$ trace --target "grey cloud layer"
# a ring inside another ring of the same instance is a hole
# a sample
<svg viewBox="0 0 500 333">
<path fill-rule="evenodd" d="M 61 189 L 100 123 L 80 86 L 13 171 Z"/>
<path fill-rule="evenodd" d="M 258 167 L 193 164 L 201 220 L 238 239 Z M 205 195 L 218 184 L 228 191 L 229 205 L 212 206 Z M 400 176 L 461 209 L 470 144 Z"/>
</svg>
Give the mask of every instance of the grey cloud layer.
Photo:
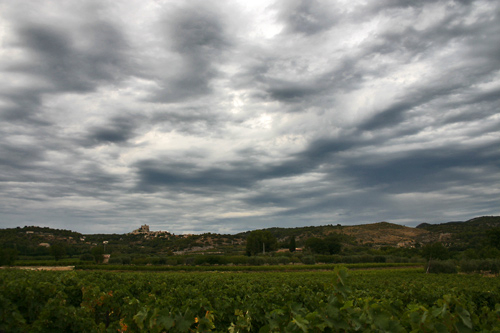
<svg viewBox="0 0 500 333">
<path fill-rule="evenodd" d="M 299 1 L 269 1 L 265 6 L 181 1 L 147 6 L 131 0 L 126 7 L 110 2 L 68 2 L 61 6 L 38 3 L 3 4 L 6 36 L 0 50 L 0 69 L 6 80 L 0 84 L 0 200 L 0 226 L 38 224 L 84 231 L 125 232 L 142 223 L 177 232 L 234 232 L 273 225 L 290 226 L 372 222 L 382 220 L 411 224 L 498 214 L 500 147 L 499 127 L 500 73 L 500 7 L 495 1 L 390 1 L 339 6 L 332 1 Z M 38 7 L 39 15 L 22 15 L 26 5 Z"/>
</svg>

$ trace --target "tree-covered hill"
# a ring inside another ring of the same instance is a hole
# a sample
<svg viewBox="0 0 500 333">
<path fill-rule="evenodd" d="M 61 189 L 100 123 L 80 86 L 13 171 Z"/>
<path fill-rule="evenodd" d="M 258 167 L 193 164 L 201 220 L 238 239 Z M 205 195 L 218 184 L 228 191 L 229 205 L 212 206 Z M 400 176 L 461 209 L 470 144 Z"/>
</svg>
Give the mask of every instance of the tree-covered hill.
<svg viewBox="0 0 500 333">
<path fill-rule="evenodd" d="M 149 256 L 198 253 L 226 254 L 239 255 L 245 253 L 246 238 L 250 235 L 250 231 L 232 235 L 209 233 L 194 235 L 176 235 L 165 232 L 84 235 L 74 231 L 29 226 L 21 228 L 0 229 L 0 248 L 15 249 L 20 256 L 51 256 L 50 246 L 57 244 L 67 256 L 73 257 L 88 253 L 96 246 L 101 247 L 108 253 L 114 253 L 121 256 L 140 255 Z M 341 241 L 343 248 L 351 251 L 359 251 L 384 248 L 414 248 L 437 242 L 441 243 L 450 249 L 458 251 L 473 249 L 478 251 L 491 243 L 491 233 L 496 230 L 500 231 L 500 216 L 487 216 L 475 218 L 465 222 L 451 222 L 439 224 L 421 224 L 415 228 L 384 222 L 349 226 L 339 225 L 311 226 L 292 228 L 275 227 L 266 229 L 277 239 L 277 248 L 288 249 L 292 237 L 298 248 L 303 247 L 309 238 L 325 238 L 334 236 Z"/>
</svg>

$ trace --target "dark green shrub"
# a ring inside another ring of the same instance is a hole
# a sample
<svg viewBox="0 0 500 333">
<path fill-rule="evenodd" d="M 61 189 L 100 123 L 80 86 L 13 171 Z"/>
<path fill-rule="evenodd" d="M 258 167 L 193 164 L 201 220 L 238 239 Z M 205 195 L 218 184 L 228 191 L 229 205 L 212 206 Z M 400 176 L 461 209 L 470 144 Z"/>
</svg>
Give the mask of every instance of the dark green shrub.
<svg viewBox="0 0 500 333">
<path fill-rule="evenodd" d="M 304 256 L 302 259 L 302 263 L 308 265 L 312 265 L 316 263 L 314 256 Z"/>
<path fill-rule="evenodd" d="M 122 264 L 127 265 L 131 264 L 131 260 L 132 261 L 130 257 L 120 257 L 121 261 L 122 259 Z"/>
<path fill-rule="evenodd" d="M 18 254 L 17 250 L 9 248 L 0 248 L 0 266 L 5 265 L 13 265 L 16 259 Z"/>
<path fill-rule="evenodd" d="M 271 265 L 277 265 L 279 263 L 277 258 L 275 257 L 269 257 L 265 258 L 265 263 Z"/>
<path fill-rule="evenodd" d="M 253 256 L 252 257 L 248 257 L 248 264 L 252 266 L 256 266 L 263 265 L 265 263 L 265 259 L 263 257 Z"/>
<path fill-rule="evenodd" d="M 293 255 L 295 256 L 290 257 L 290 262 L 293 263 L 301 263 L 301 261 L 300 257 Z"/>
<path fill-rule="evenodd" d="M 187 265 L 195 265 L 195 257 L 185 257 L 184 260 L 184 264 Z"/>
<path fill-rule="evenodd" d="M 222 265 L 227 264 L 226 258 L 224 256 L 212 255 L 200 255 L 202 256 L 197 256 L 194 261 L 195 265 Z"/>
<path fill-rule="evenodd" d="M 362 263 L 370 263 L 374 262 L 374 257 L 371 255 L 364 254 L 366 255 L 361 255 L 358 259 L 359 261 L 357 262 Z"/>
<path fill-rule="evenodd" d="M 119 264 L 119 265 L 123 264 L 123 262 L 121 258 L 117 257 L 112 257 L 110 258 L 108 263 L 111 264 Z"/>
<path fill-rule="evenodd" d="M 279 256 L 281 257 L 277 257 L 278 264 L 289 264 L 290 262 L 290 258 L 285 256 Z"/>
<path fill-rule="evenodd" d="M 457 273 L 457 268 L 454 262 L 452 261 L 430 260 L 432 261 L 429 261 L 426 268 L 428 273 L 441 273 L 450 274 Z"/>
<path fill-rule="evenodd" d="M 401 263 L 407 263 L 411 261 L 407 258 L 403 257 L 399 257 L 395 256 L 397 257 L 392 257 L 386 262 Z M 420 257 L 414 259 L 414 262 L 417 262 L 422 261 L 422 258 Z"/>
<path fill-rule="evenodd" d="M 460 272 L 467 273 L 472 273 L 479 272 L 479 269 L 478 260 L 464 260 L 460 261 Z"/>
<path fill-rule="evenodd" d="M 485 259 L 481 260 L 478 259 L 474 260 L 462 260 L 460 263 L 460 271 L 464 273 L 485 273 L 498 274 L 500 270 L 500 261 L 492 259 Z"/>
<path fill-rule="evenodd" d="M 491 260 L 481 260 L 479 265 L 479 269 L 484 272 L 488 272 L 492 274 L 498 274 L 499 272 L 499 261 L 490 259 Z"/>
<path fill-rule="evenodd" d="M 131 263 L 134 265 L 145 265 L 149 263 L 149 259 L 147 258 L 136 258 L 132 259 Z"/>
<path fill-rule="evenodd" d="M 170 258 L 171 259 L 167 259 L 166 264 L 167 265 L 172 266 L 176 266 L 177 264 L 177 260 Z"/>
<path fill-rule="evenodd" d="M 343 256 L 342 259 L 342 263 L 359 263 L 363 262 L 362 259 L 363 258 L 359 255 L 351 255 L 349 256 Z"/>
<path fill-rule="evenodd" d="M 246 265 L 248 262 L 248 256 L 228 256 L 227 258 L 227 262 L 236 265 Z"/>
<path fill-rule="evenodd" d="M 331 256 L 332 258 L 332 263 L 341 263 L 342 261 L 342 256 L 340 255 L 333 255 Z"/>
<path fill-rule="evenodd" d="M 161 259 L 163 258 L 157 257 L 150 257 L 148 258 L 147 259 L 147 264 L 156 265 L 161 265 L 163 261 L 163 265 L 165 262 L 166 261 Z"/>
<path fill-rule="evenodd" d="M 83 261 L 94 261 L 94 259 L 93 255 L 89 253 L 85 253 L 80 256 L 80 260 Z"/>
<path fill-rule="evenodd" d="M 334 256 L 330 255 L 316 255 L 315 257 L 315 261 L 319 263 L 334 263 Z"/>
</svg>

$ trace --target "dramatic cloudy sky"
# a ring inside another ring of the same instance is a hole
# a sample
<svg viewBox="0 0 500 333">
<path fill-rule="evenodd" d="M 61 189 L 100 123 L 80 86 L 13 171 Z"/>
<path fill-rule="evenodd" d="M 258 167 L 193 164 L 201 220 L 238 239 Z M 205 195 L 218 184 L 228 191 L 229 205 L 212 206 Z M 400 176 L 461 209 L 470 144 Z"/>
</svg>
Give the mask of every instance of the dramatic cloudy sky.
<svg viewBox="0 0 500 333">
<path fill-rule="evenodd" d="M 69 229 L 85 233 L 124 233 L 146 223 L 154 230 L 168 230 L 176 233 L 207 232 L 232 233 L 265 227 L 368 223 L 386 221 L 412 226 L 422 222 L 438 223 L 500 213 L 500 4 L 497 0 L 413 1 L 404 0 L 358 1 L 309 0 L 175 1 L 64 1 L 0 0 L 0 228 L 35 225 Z"/>
</svg>

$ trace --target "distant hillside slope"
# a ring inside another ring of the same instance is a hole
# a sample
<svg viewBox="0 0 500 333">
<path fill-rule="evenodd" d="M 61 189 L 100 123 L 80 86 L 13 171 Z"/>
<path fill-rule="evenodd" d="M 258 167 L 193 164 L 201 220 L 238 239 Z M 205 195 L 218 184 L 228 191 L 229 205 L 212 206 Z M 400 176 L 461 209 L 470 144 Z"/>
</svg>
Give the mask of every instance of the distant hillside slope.
<svg viewBox="0 0 500 333">
<path fill-rule="evenodd" d="M 304 240 L 310 237 L 317 237 L 322 238 L 334 233 L 344 235 L 344 242 L 354 244 L 376 246 L 413 246 L 422 235 L 427 235 L 432 233 L 426 230 L 408 227 L 386 222 L 380 222 L 376 223 L 351 226 L 332 225 L 320 226 L 315 226 L 292 228 L 269 228 L 264 230 L 268 230 L 282 242 L 287 240 L 290 236 L 295 236 L 298 241 Z M 239 235 L 245 236 L 250 232 L 246 232 Z M 426 237 L 430 240 L 437 237 Z"/>
<path fill-rule="evenodd" d="M 473 248 L 482 248 L 487 240 L 489 230 L 500 227 L 500 216 L 483 216 L 481 217 L 477 217 L 464 222 L 450 222 L 438 224 L 432 224 L 424 223 L 418 226 L 417 229 L 429 231 L 431 235 L 435 236 L 438 235 L 438 240 L 458 249 Z"/>
<path fill-rule="evenodd" d="M 485 230 L 493 228 L 500 227 L 500 216 L 484 216 L 480 217 L 477 217 L 464 222 L 462 221 L 448 222 L 439 224 L 435 224 L 423 223 L 417 226 L 416 228 L 434 232 L 460 233 L 461 232 L 474 232 L 478 231 L 478 228 L 482 228 L 482 230 Z"/>
<path fill-rule="evenodd" d="M 354 237 L 361 244 L 369 244 L 383 246 L 397 246 L 401 247 L 414 246 L 421 237 L 423 235 L 429 234 L 429 231 L 399 225 L 386 222 L 381 222 L 372 224 L 353 226 L 347 226 L 342 229 L 344 233 Z"/>
<path fill-rule="evenodd" d="M 362 245 L 377 246 L 382 246 L 405 247 L 436 242 L 441 242 L 450 247 L 454 247 L 458 249 L 481 247 L 487 239 L 488 231 L 493 228 L 500 227 L 500 216 L 484 216 L 471 219 L 465 222 L 450 222 L 439 224 L 432 224 L 424 223 L 415 228 L 408 227 L 396 224 L 386 222 L 382 222 L 350 226 L 333 225 L 301 227 L 297 228 L 266 228 L 281 241 L 285 241 L 293 235 L 298 241 L 306 239 L 310 237 L 325 237 L 332 233 L 338 233 L 346 236 L 344 240 L 347 243 Z M 239 234 L 244 238 L 249 232 Z"/>
</svg>

